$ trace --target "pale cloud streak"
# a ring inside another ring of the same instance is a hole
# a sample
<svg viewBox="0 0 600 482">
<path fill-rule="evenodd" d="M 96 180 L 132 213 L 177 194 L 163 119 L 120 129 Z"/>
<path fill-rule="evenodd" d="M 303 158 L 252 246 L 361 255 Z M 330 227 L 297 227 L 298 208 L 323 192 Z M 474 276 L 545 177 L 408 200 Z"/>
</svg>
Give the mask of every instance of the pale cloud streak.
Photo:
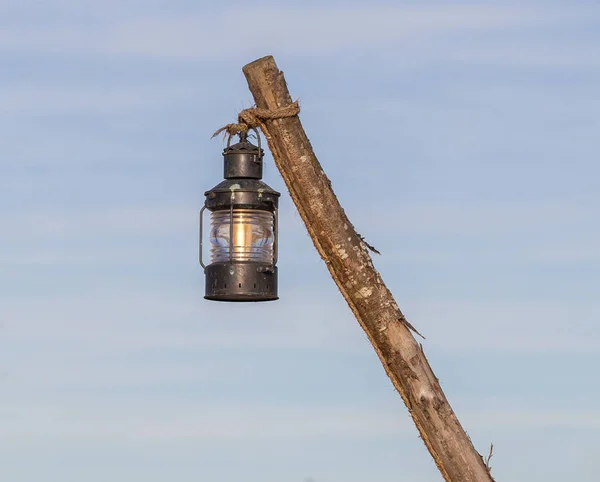
<svg viewBox="0 0 600 482">
<path fill-rule="evenodd" d="M 4 426 L 15 434 L 15 443 L 45 440 L 80 442 L 121 440 L 126 444 L 133 442 L 150 443 L 156 441 L 200 440 L 207 442 L 237 441 L 256 442 L 277 439 L 284 441 L 303 439 L 317 439 L 325 436 L 347 438 L 376 438 L 414 430 L 404 415 L 381 412 L 369 414 L 355 407 L 257 406 L 190 404 L 178 403 L 177 409 L 171 410 L 173 401 L 149 401 L 142 406 L 135 400 L 120 397 L 111 401 L 105 398 L 103 406 L 99 407 L 90 400 L 78 400 L 78 404 L 47 403 L 43 405 L 36 404 L 22 407 L 17 413 L 23 413 L 26 408 L 27 419 L 14 418 L 2 421 Z"/>
<path fill-rule="evenodd" d="M 598 328 L 600 304 L 596 302 L 582 302 L 574 304 L 557 301 L 496 301 L 492 302 L 463 300 L 465 301 L 416 300 L 409 303 L 405 308 L 405 314 L 427 338 L 426 346 L 440 352 L 457 353 L 466 350 L 471 352 L 492 351 L 527 354 L 558 353 L 600 353 L 600 340 Z"/>
<path fill-rule="evenodd" d="M 106 8 L 98 21 L 82 23 L 76 19 L 39 25 L 24 22 L 17 27 L 6 27 L 0 34 L 0 49 L 5 51 L 84 54 L 89 55 L 130 55 L 162 58 L 219 60 L 271 53 L 276 38 L 275 53 L 279 55 L 327 57 L 355 50 L 362 51 L 378 48 L 384 51 L 409 45 L 416 55 L 403 57 L 401 64 L 415 65 L 446 60 L 460 62 L 534 63 L 583 65 L 598 64 L 594 52 L 580 49 L 575 57 L 572 51 L 535 46 L 531 49 L 514 46 L 498 46 L 489 34 L 513 30 L 573 25 L 587 21 L 598 13 L 597 8 L 581 6 L 567 10 L 549 7 L 449 5 L 406 6 L 380 6 L 359 7 L 350 6 L 342 10 L 330 7 L 257 7 L 250 10 L 237 8 L 192 10 L 184 15 L 157 11 L 135 16 L 127 13 L 106 16 Z M 475 46 L 471 41 L 458 49 L 443 48 L 445 36 L 466 32 L 484 37 Z M 96 5 L 86 5 L 85 10 L 96 11 Z M 431 49 L 431 42 L 438 46 Z"/>
<path fill-rule="evenodd" d="M 202 102 L 207 91 L 200 86 L 195 86 L 192 81 L 186 84 L 152 85 L 151 81 L 143 85 L 137 84 L 129 87 L 121 85 L 116 87 L 106 86 L 55 86 L 41 85 L 36 83 L 13 85 L 4 85 L 0 90 L 0 112 L 7 114 L 36 115 L 63 114 L 75 114 L 113 116 L 125 113 L 146 112 L 188 102 Z"/>
<path fill-rule="evenodd" d="M 164 234 L 198 224 L 198 211 L 188 206 L 149 206 L 145 207 L 120 205 L 106 209 L 82 209 L 76 206 L 72 206 L 65 210 L 13 210 L 0 212 L 0 221 L 7 231 L 4 239 L 10 239 L 23 240 L 36 234 L 40 241 L 56 239 L 62 239 L 84 235 L 98 235 L 103 234 L 108 238 L 115 235 L 135 234 Z"/>
<path fill-rule="evenodd" d="M 15 413 L 10 406 L 3 412 L 14 416 L 3 421 L 14 436 L 12 443 L 34 445 L 50 440 L 63 443 L 113 442 L 123 446 L 133 443 L 144 444 L 172 442 L 236 443 L 245 442 L 259 443 L 272 440 L 290 443 L 329 437 L 348 439 L 380 439 L 386 437 L 409 436 L 415 433 L 414 427 L 402 410 L 383 406 L 375 410 L 351 404 L 333 407 L 323 406 L 266 405 L 188 404 L 179 402 L 177 410 L 169 410 L 170 400 L 149 400 L 141 407 L 137 400 L 124 397 L 104 398 L 102 406 L 95 405 L 92 399 L 79 397 L 68 405 L 57 400 L 43 405 L 28 403 Z M 600 427 L 600 412 L 593 410 L 574 412 L 557 410 L 506 410 L 481 410 L 463 413 L 461 419 L 478 430 L 493 429 L 498 432 L 520 429 L 596 429 Z M 28 414 L 26 419 L 16 416 L 24 411 Z"/>
<path fill-rule="evenodd" d="M 121 351 L 149 349 L 200 350 L 227 349 L 299 349 L 354 353 L 370 351 L 366 337 L 353 318 L 341 296 L 330 285 L 331 297 L 322 297 L 313 292 L 299 292 L 295 306 L 290 300 L 284 305 L 276 303 L 269 307 L 244 311 L 235 308 L 224 313 L 224 307 L 210 305 L 165 291 L 157 298 L 131 286 L 129 293 L 117 294 L 121 289 L 118 283 L 113 286 L 114 293 L 99 292 L 97 296 L 39 297 L 30 306 L 24 306 L 18 297 L 3 302 L 4 336 L 21 343 L 46 342 L 96 351 L 112 347 Z M 427 338 L 424 347 L 443 353 L 475 352 L 520 353 L 598 353 L 600 349 L 597 326 L 600 306 L 592 302 L 570 303 L 544 300 L 523 302 L 506 300 L 482 301 L 457 301 L 407 299 L 402 304 L 406 316 Z M 309 304 L 303 303 L 300 298 L 311 299 Z"/>
</svg>

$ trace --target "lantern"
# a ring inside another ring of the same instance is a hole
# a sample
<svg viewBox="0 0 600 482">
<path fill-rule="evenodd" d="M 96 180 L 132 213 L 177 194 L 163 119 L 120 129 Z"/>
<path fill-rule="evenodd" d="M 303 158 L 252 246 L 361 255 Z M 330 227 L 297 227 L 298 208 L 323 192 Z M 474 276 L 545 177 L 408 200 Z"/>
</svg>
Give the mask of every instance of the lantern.
<svg viewBox="0 0 600 482">
<path fill-rule="evenodd" d="M 205 203 L 200 213 L 200 263 L 205 273 L 205 299 L 217 301 L 269 301 L 278 299 L 277 281 L 278 229 L 278 201 L 280 194 L 262 181 L 263 169 L 263 151 L 260 146 L 260 137 L 255 129 L 258 147 L 249 142 L 247 133 L 239 133 L 239 143 L 230 146 L 231 135 L 224 151 L 224 181 L 205 193 Z M 203 210 L 209 210 L 211 218 L 210 243 L 211 262 L 208 266 L 203 263 Z"/>
</svg>

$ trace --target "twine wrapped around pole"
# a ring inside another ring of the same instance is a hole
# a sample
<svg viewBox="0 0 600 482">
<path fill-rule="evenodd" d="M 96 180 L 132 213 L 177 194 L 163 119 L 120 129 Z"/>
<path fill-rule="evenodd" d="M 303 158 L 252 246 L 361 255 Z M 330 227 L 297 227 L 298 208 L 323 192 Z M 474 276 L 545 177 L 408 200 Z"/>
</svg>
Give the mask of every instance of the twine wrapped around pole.
<svg viewBox="0 0 600 482">
<path fill-rule="evenodd" d="M 218 136 L 221 133 L 232 135 L 248 132 L 251 128 L 261 127 L 264 134 L 263 121 L 270 120 L 288 118 L 296 116 L 300 113 L 299 101 L 297 99 L 295 102 L 275 110 L 263 109 L 256 107 L 242 110 L 238 115 L 238 122 L 225 125 L 216 131 L 211 138 Z"/>
</svg>

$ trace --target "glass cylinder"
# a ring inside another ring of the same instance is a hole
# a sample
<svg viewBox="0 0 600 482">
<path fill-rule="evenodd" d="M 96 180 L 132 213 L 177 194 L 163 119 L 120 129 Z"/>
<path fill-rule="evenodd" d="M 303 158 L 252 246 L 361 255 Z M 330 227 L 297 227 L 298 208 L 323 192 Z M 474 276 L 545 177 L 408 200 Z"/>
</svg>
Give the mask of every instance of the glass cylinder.
<svg viewBox="0 0 600 482">
<path fill-rule="evenodd" d="M 211 263 L 221 262 L 240 261 L 273 263 L 274 225 L 274 214 L 268 211 L 245 209 L 234 209 L 232 213 L 228 210 L 219 210 L 211 213 L 211 223 L 212 227 L 210 236 L 211 248 Z"/>
</svg>

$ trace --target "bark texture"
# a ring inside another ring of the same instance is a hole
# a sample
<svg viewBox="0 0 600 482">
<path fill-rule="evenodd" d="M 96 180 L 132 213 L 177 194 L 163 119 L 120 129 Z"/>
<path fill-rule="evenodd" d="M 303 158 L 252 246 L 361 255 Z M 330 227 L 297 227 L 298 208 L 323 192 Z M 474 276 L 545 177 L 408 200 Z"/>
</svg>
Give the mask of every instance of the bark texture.
<svg viewBox="0 0 600 482">
<path fill-rule="evenodd" d="M 369 339 L 390 379 L 404 401 L 425 444 L 445 480 L 450 482 L 489 482 L 493 480 L 486 465 L 462 427 L 446 398 L 426 358 L 421 345 L 415 340 L 403 315 L 373 264 L 366 244 L 354 229 L 333 191 L 329 180 L 316 157 L 298 116 L 290 118 L 264 120 L 261 126 L 274 159 L 317 250 L 326 264 L 334 280 Z M 244 66 L 243 71 L 258 108 L 275 110 L 293 103 L 283 75 L 279 70 L 272 56 L 267 56 Z"/>
</svg>

